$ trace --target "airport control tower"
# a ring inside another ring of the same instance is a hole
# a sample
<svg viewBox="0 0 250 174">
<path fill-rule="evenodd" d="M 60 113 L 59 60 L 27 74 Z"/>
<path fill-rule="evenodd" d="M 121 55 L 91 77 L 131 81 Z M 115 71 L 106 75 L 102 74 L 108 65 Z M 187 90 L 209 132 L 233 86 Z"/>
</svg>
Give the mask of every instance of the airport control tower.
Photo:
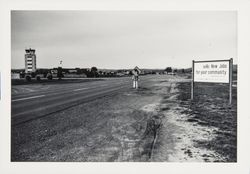
<svg viewBox="0 0 250 174">
<path fill-rule="evenodd" d="M 36 70 L 36 58 L 35 49 L 28 48 L 30 49 L 25 49 L 26 54 L 25 55 L 25 73 L 29 73 L 37 71 Z"/>
</svg>

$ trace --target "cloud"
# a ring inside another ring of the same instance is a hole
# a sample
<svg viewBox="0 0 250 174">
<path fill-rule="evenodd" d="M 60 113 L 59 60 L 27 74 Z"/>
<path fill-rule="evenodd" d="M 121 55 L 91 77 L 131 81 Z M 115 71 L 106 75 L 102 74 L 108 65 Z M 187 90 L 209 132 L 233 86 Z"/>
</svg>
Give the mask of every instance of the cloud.
<svg viewBox="0 0 250 174">
<path fill-rule="evenodd" d="M 63 60 L 65 66 L 70 67 L 84 67 L 97 66 L 103 68 L 129 68 L 135 64 L 142 67 L 153 68 L 163 68 L 167 66 L 185 67 L 189 66 L 191 60 L 196 58 L 203 59 L 227 59 L 231 57 L 236 58 L 236 46 L 237 42 L 236 27 L 236 12 L 184 12 L 144 11 L 13 11 L 11 16 L 12 30 L 12 67 L 23 68 L 23 56 L 25 47 L 34 47 L 37 51 L 38 67 L 53 67 L 57 66 L 59 58 Z"/>
</svg>

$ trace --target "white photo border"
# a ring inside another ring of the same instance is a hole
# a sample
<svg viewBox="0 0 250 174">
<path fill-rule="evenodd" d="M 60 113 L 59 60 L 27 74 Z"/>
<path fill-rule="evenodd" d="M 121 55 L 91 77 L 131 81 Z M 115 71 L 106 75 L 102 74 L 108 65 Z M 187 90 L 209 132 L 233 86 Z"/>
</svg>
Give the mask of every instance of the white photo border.
<svg viewBox="0 0 250 174">
<path fill-rule="evenodd" d="M 0 168 L 1 173 L 23 173 L 27 174 L 32 173 L 100 173 L 104 174 L 121 173 L 169 173 L 173 174 L 182 173 L 222 173 L 233 174 L 237 173 L 246 174 L 250 174 L 250 117 L 248 107 L 249 107 L 250 71 L 250 1 L 244 0 L 209 0 L 144 0 L 89 0 L 6 0 L 0 0 L 0 48 L 1 52 L 0 63 L 1 82 L 0 119 Z M 11 82 L 10 78 L 11 62 L 11 17 L 10 19 L 11 10 L 103 10 L 119 10 L 124 10 L 129 11 L 133 10 L 172 11 L 237 11 L 238 19 L 238 42 L 237 46 L 238 56 L 238 116 L 237 157 L 237 163 L 177 163 L 159 162 L 155 163 L 121 162 L 107 163 L 99 162 L 97 163 L 85 162 L 11 162 L 10 157 L 10 139 L 10 124 L 11 112 L 10 108 L 11 94 Z"/>
</svg>

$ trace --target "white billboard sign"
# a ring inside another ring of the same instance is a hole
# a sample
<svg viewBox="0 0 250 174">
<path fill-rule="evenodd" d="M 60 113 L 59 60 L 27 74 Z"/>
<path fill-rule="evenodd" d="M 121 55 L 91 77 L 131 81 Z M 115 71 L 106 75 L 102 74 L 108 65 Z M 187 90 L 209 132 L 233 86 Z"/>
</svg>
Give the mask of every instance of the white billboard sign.
<svg viewBox="0 0 250 174">
<path fill-rule="evenodd" d="M 223 61 L 194 61 L 193 73 L 194 78 L 194 82 L 203 82 L 222 83 L 229 83 L 230 67 L 230 61 L 229 60 L 225 60 Z"/>
</svg>

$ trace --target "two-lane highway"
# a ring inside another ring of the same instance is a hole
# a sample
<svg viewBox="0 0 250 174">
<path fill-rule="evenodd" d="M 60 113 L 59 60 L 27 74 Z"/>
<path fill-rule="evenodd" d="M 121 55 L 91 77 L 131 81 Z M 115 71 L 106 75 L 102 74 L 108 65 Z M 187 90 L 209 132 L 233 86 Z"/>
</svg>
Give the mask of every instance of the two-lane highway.
<svg viewBox="0 0 250 174">
<path fill-rule="evenodd" d="M 46 84 L 51 86 L 44 88 L 46 89 L 41 88 L 41 90 L 37 89 L 32 92 L 28 92 L 22 93 L 12 94 L 11 110 L 12 114 L 12 125 L 16 125 L 32 120 L 37 119 L 68 108 L 82 103 L 88 101 L 101 97 L 109 95 L 116 94 L 118 91 L 127 90 L 132 87 L 132 81 L 130 77 L 125 77 L 123 78 L 113 78 L 97 81 L 84 82 L 64 84 Z M 140 83 L 151 77 L 141 77 Z M 25 85 L 26 89 L 33 86 Z"/>
</svg>

